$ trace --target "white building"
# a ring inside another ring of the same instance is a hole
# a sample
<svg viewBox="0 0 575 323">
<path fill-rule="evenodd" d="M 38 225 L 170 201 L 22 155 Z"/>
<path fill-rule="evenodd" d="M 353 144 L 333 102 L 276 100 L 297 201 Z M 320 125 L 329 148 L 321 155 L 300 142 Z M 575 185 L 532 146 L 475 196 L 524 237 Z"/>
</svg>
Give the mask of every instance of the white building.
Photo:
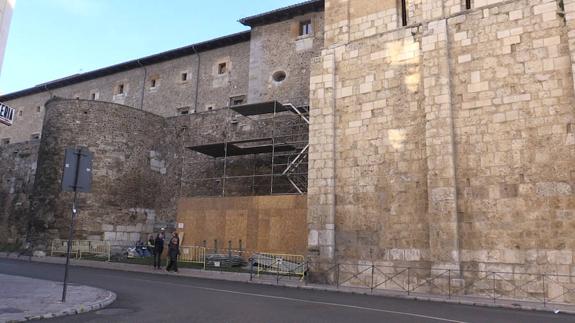
<svg viewBox="0 0 575 323">
<path fill-rule="evenodd" d="M 10 24 L 13 10 L 16 0 L 0 0 L 0 74 L 1 71 L 5 50 L 8 37 Z"/>
</svg>

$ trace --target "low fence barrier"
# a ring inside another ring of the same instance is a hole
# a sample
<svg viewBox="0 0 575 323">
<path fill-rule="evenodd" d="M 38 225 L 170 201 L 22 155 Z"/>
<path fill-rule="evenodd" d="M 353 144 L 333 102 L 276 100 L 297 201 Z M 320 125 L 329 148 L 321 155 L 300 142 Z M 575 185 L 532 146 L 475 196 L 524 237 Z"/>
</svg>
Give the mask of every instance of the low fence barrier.
<svg viewBox="0 0 575 323">
<path fill-rule="evenodd" d="M 252 258 L 253 263 L 257 265 L 257 273 L 258 277 L 262 273 L 273 273 L 277 275 L 281 275 L 296 276 L 303 280 L 306 272 L 306 264 L 305 257 L 301 255 L 266 253 L 255 253 Z"/>
<path fill-rule="evenodd" d="M 468 269 L 386 265 L 368 262 L 358 263 L 319 263 L 307 261 L 302 255 L 268 253 L 230 249 L 209 249 L 198 246 L 181 246 L 179 261 L 183 262 L 199 264 L 205 269 L 237 268 L 241 271 L 249 272 L 250 276 L 275 275 L 278 282 L 285 277 L 296 277 L 308 283 L 319 283 L 330 284 L 338 288 L 355 288 L 409 295 L 434 295 L 451 299 L 480 298 L 490 300 L 494 303 L 521 300 L 540 304 L 544 306 L 553 305 L 575 306 L 575 276 L 569 272 L 564 274 L 552 273 Z M 103 256 L 110 260 L 110 243 L 105 241 L 73 240 L 71 251 L 73 256 L 80 259 L 87 254 Z M 67 252 L 67 240 L 52 240 L 50 255 Z"/>
<path fill-rule="evenodd" d="M 513 272 L 458 269 L 441 269 L 426 267 L 408 267 L 385 265 L 354 263 L 325 264 L 308 262 L 307 265 L 316 277 L 315 279 L 308 277 L 305 283 L 315 280 L 334 285 L 338 288 L 358 288 L 387 291 L 408 295 L 416 295 L 429 294 L 443 296 L 448 299 L 476 297 L 489 299 L 493 302 L 518 300 L 539 303 L 545 306 L 549 304 L 575 305 L 575 275 L 567 274 Z"/>
<path fill-rule="evenodd" d="M 186 260 L 186 252 L 191 254 L 200 252 L 197 256 L 190 256 L 197 259 L 194 263 L 199 263 L 203 265 L 204 269 L 242 271 L 246 272 L 249 271 L 251 275 L 272 274 L 276 275 L 278 282 L 282 276 L 297 277 L 303 281 L 307 269 L 304 255 L 299 255 L 272 253 L 266 253 L 239 249 L 241 250 L 228 248 L 212 249 L 196 246 L 190 247 L 181 247 L 179 260 L 185 262 L 192 262 Z M 187 251 L 186 248 L 193 248 Z"/>
<path fill-rule="evenodd" d="M 111 258 L 111 244 L 107 241 L 85 240 L 72 240 L 71 249 L 71 255 L 77 259 L 81 259 L 83 255 L 88 255 L 101 256 L 106 258 L 109 262 Z M 68 240 L 58 240 L 53 240 L 52 239 L 50 253 L 52 257 L 55 254 L 67 254 Z"/>
<path fill-rule="evenodd" d="M 180 246 L 180 255 L 178 258 L 178 262 L 184 262 L 200 264 L 202 265 L 204 270 L 206 267 L 206 248 L 202 247 L 194 246 Z"/>
</svg>

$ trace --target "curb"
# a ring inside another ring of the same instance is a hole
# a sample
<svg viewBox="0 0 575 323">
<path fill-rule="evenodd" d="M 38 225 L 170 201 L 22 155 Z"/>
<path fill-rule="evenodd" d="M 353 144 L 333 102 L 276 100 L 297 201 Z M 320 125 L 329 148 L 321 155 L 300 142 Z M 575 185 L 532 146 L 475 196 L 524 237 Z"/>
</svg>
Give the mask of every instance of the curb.
<svg viewBox="0 0 575 323">
<path fill-rule="evenodd" d="M 98 288 L 94 288 L 96 289 L 104 291 L 109 294 L 103 299 L 92 303 L 87 304 L 83 304 L 77 305 L 71 308 L 56 312 L 35 316 L 31 316 L 27 317 L 22 320 L 13 320 L 8 322 L 21 322 L 34 320 L 45 319 L 49 319 L 59 317 L 74 315 L 85 313 L 101 309 L 111 304 L 116 300 L 117 296 L 114 292 L 108 291 L 103 290 Z"/>
<path fill-rule="evenodd" d="M 227 281 L 240 282 L 251 284 L 255 284 L 288 288 L 314 290 L 321 291 L 391 298 L 442 303 L 471 306 L 494 308 L 500 308 L 518 310 L 555 313 L 575 314 L 575 305 L 570 309 L 547 308 L 530 305 L 520 300 L 504 300 L 513 303 L 509 304 L 499 303 L 491 303 L 491 298 L 484 301 L 464 300 L 455 298 L 451 299 L 422 295 L 404 295 L 391 292 L 387 294 L 381 291 L 377 293 L 372 293 L 367 290 L 340 289 L 325 287 L 322 285 L 301 285 L 271 282 L 272 281 L 250 281 L 248 273 L 219 272 L 215 271 L 210 275 L 202 275 L 203 271 L 194 269 L 186 268 L 185 270 L 191 272 L 180 272 L 179 276 L 184 277 Z M 149 274 L 174 276 L 164 271 L 148 271 L 142 270 L 143 265 L 115 263 L 111 267 L 108 263 L 86 260 L 76 260 L 69 263 L 74 266 L 113 270 L 129 272 L 137 272 Z M 43 263 L 62 264 L 50 257 L 32 257 L 30 261 Z M 0 253 L 0 258 L 10 259 L 24 261 L 28 261 L 27 257 L 23 259 L 8 256 L 6 253 Z M 565 306 L 571 306 L 567 304 Z"/>
</svg>

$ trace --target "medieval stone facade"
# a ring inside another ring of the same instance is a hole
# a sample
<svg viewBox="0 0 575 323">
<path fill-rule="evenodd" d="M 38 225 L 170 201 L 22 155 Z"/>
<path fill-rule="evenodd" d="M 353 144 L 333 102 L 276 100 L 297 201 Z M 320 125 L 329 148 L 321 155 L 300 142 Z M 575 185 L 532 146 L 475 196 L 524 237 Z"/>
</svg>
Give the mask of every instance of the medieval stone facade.
<svg viewBox="0 0 575 323">
<path fill-rule="evenodd" d="M 170 192 L 154 206 L 134 202 L 119 213 L 152 210 L 165 221 L 173 217 L 177 197 L 218 194 L 196 180 L 204 174 L 216 173 L 222 166 L 216 162 L 208 168 L 190 167 L 203 158 L 184 148 L 196 143 L 241 138 L 275 129 L 273 124 L 261 125 L 241 117 L 235 118 L 216 108 L 245 100 L 251 103 L 276 100 L 310 106 L 307 240 L 309 258 L 327 264 L 346 262 L 361 265 L 410 266 L 427 269 L 422 277 L 437 269 L 573 274 L 575 245 L 575 121 L 573 72 L 575 68 L 575 0 L 546 0 L 476 1 L 408 0 L 403 7 L 396 0 L 314 0 L 290 8 L 287 18 L 282 10 L 242 20 L 253 27 L 248 41 L 243 34 L 234 35 L 232 43 L 218 48 L 210 46 L 187 56 L 146 65 L 81 82 L 11 98 L 7 103 L 24 111 L 14 128 L 0 130 L 0 136 L 21 143 L 42 130 L 43 104 L 53 94 L 78 100 L 53 101 L 50 105 L 78 105 L 81 109 L 114 109 L 111 103 L 90 103 L 90 94 L 99 91 L 99 100 L 117 102 L 142 110 L 131 114 L 142 123 L 155 118 L 163 139 L 154 144 L 141 141 L 147 156 L 136 168 L 149 172 L 150 165 L 160 176 L 160 186 Z M 111 152 L 139 135 L 112 131 L 118 137 L 103 146 Z M 239 159 L 236 169 L 268 170 L 263 158 L 258 160 Z M 256 190 L 257 185 L 239 181 L 230 195 L 265 194 Z M 18 176 L 25 177 L 31 172 L 23 170 L 35 157 L 33 152 L 10 167 L 23 167 Z M 42 138 L 39 161 L 43 161 L 44 145 L 65 145 L 53 137 Z M 9 159 L 15 147 L 10 144 L 3 148 L 2 159 Z M 551 288 L 546 293 L 574 302 Z M 106 227 L 114 235 L 126 228 Z M 151 184 L 133 185 L 128 193 Z M 190 85 L 181 75 L 190 72 Z M 156 77 L 154 94 L 149 84 Z M 64 134 L 69 128 L 57 125 Z M 189 115 L 175 116 L 185 110 Z M 105 127 L 93 131 L 107 132 Z M 116 167 L 111 161 L 105 167 Z"/>
<path fill-rule="evenodd" d="M 65 237 L 70 196 L 59 189 L 63 148 L 81 144 L 95 151 L 94 193 L 80 195 L 80 205 L 84 206 L 82 219 L 78 224 L 78 237 L 119 241 L 136 241 L 157 227 L 174 225 L 177 199 L 181 196 L 233 196 L 270 194 L 270 190 L 280 191 L 291 185 L 284 180 L 271 180 L 270 153 L 230 158 L 226 161 L 187 149 L 192 146 L 258 138 L 270 138 L 274 131 L 269 120 L 253 120 L 230 111 L 227 106 L 276 100 L 298 106 L 307 105 L 309 100 L 309 81 L 311 57 L 317 56 L 323 44 L 323 1 L 312 1 L 243 19 L 242 23 L 253 29 L 124 63 L 50 82 L 2 96 L 1 101 L 17 110 L 13 126 L 0 128 L 2 162 L 0 196 L 2 202 L 0 240 L 23 238 L 30 229 L 45 237 Z M 288 123 L 298 116 L 292 114 L 281 119 Z M 33 221 L 24 220 L 24 214 L 31 215 Z M 237 177 L 226 181 L 224 174 Z"/>
<path fill-rule="evenodd" d="M 475 2 L 467 10 L 463 1 L 407 1 L 405 22 L 395 1 L 327 0 L 325 16 L 325 45 L 321 56 L 312 63 L 309 187 L 308 196 L 309 249 L 316 259 L 329 262 L 344 260 L 394 266 L 411 266 L 513 272 L 544 272 L 573 273 L 575 213 L 575 164 L 573 56 L 573 4 L 569 1 L 532 0 Z"/>
</svg>

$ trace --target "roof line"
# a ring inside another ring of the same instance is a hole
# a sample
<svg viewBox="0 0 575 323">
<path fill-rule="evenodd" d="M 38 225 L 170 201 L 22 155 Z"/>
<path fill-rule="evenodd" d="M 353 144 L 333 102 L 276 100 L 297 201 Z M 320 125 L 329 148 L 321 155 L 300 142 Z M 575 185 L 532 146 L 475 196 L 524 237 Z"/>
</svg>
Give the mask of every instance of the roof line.
<svg viewBox="0 0 575 323">
<path fill-rule="evenodd" d="M 249 41 L 251 37 L 251 31 L 248 30 L 224 36 L 163 52 L 105 67 L 81 74 L 76 74 L 51 81 L 39 84 L 33 87 L 10 93 L 0 96 L 0 101 L 9 101 L 21 97 L 67 86 L 73 84 L 121 72 L 186 56 L 244 42 Z"/>
<path fill-rule="evenodd" d="M 253 27 L 286 20 L 291 18 L 311 12 L 324 11 L 324 0 L 311 0 L 289 6 L 288 6 L 263 13 L 243 18 L 238 21 L 247 26 Z"/>
</svg>

